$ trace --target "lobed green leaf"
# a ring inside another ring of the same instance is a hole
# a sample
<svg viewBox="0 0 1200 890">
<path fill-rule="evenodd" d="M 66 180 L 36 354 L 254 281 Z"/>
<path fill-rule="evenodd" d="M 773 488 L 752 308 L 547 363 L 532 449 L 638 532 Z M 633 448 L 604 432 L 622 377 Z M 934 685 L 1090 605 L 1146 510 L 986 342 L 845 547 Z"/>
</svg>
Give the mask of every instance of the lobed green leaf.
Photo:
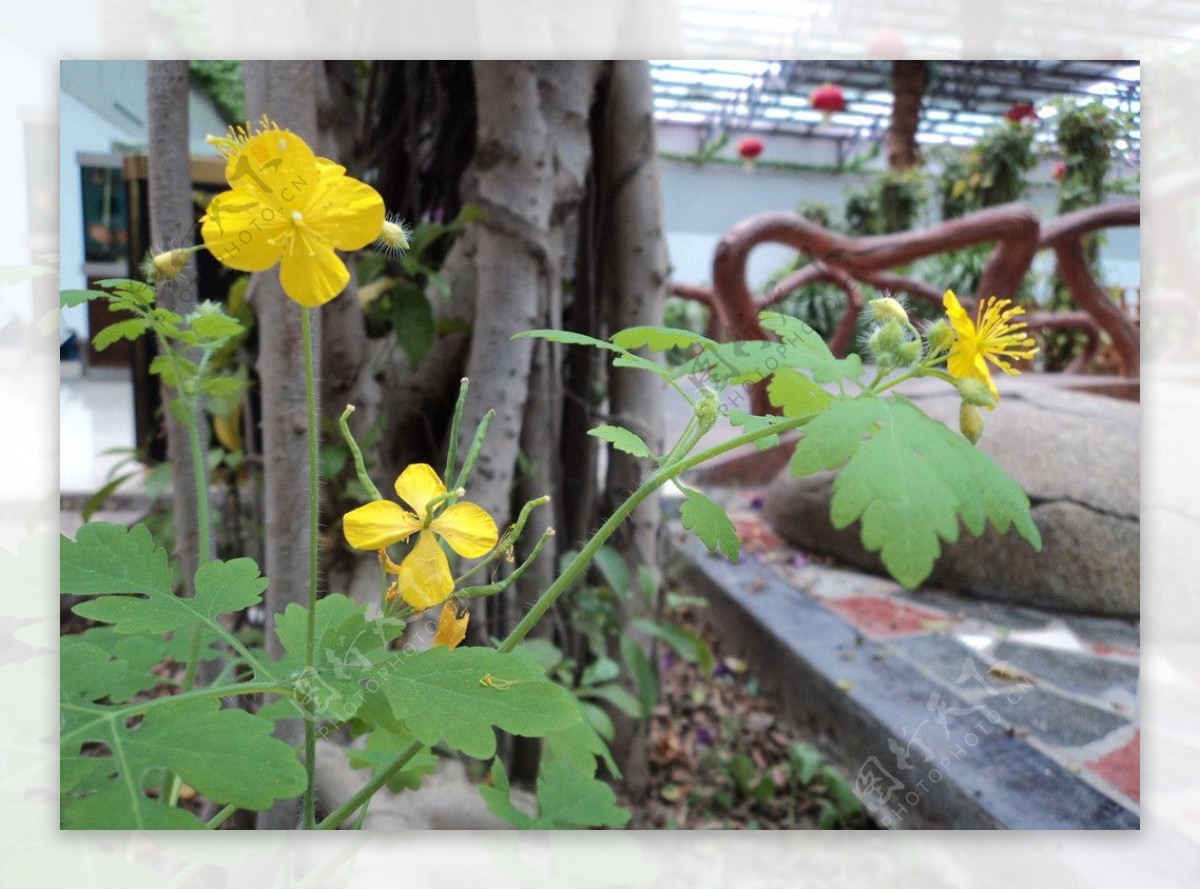
<svg viewBox="0 0 1200 890">
<path fill-rule="evenodd" d="M 720 552 L 731 562 L 737 562 L 740 549 L 740 543 L 735 527 L 722 508 L 705 495 L 695 490 L 681 487 L 686 499 L 679 510 L 683 527 L 694 532 L 712 553 Z"/>
<path fill-rule="evenodd" d="M 861 519 L 863 544 L 869 551 L 879 552 L 886 567 L 900 583 L 912 588 L 929 576 L 944 541 L 952 543 L 958 539 L 960 520 L 973 535 L 981 535 L 989 518 L 1001 534 L 1015 524 L 1020 535 L 1040 549 L 1040 535 L 1030 516 L 1028 498 L 1018 485 L 983 453 L 942 424 L 932 420 L 906 399 L 896 396 L 892 398 L 865 397 L 837 400 L 810 423 L 792 458 L 792 473 L 798 476 L 846 465 L 834 483 L 830 518 L 837 529 Z"/>
</svg>

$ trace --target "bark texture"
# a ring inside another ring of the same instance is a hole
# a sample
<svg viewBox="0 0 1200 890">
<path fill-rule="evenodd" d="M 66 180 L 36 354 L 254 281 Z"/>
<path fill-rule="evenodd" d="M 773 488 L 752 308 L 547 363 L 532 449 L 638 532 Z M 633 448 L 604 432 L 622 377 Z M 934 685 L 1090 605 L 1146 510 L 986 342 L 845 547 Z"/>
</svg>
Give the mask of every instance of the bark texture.
<svg viewBox="0 0 1200 890">
<path fill-rule="evenodd" d="M 599 175 L 604 212 L 603 239 L 606 257 L 599 267 L 601 301 L 609 308 L 612 330 L 661 323 L 669 267 L 662 224 L 662 201 L 656 154 L 650 72 L 644 62 L 615 62 L 612 70 Z M 610 378 L 610 408 L 614 422 L 632 430 L 644 439 L 655 454 L 663 452 L 662 383 L 655 375 L 631 369 L 613 368 Z M 621 533 L 620 543 L 634 579 L 641 565 L 656 573 L 661 512 L 658 495 L 647 498 L 633 513 Z M 636 796 L 644 793 L 649 779 L 643 724 L 617 712 L 614 716 L 617 732 L 613 746 L 622 759 L 626 789 Z M 611 448 L 609 452 L 608 493 L 612 510 L 640 485 L 653 463 Z M 634 582 L 625 621 L 653 611 Z M 650 649 L 650 640 L 640 639 L 643 648 Z"/>
<path fill-rule="evenodd" d="M 892 117 L 887 137 L 887 156 L 889 169 L 903 171 L 921 165 L 921 156 L 916 138 L 923 96 L 928 79 L 928 62 L 916 60 L 899 60 L 893 62 L 892 79 L 894 102 Z"/>
<path fill-rule="evenodd" d="M 264 597 L 266 646 L 269 654 L 278 658 L 283 652 L 273 630 L 273 616 L 283 612 L 289 603 L 306 604 L 308 581 L 310 496 L 308 483 L 307 414 L 301 315 L 302 308 L 283 293 L 277 268 L 253 276 L 250 292 L 258 323 L 259 339 L 258 373 L 262 388 L 263 463 L 265 480 L 264 509 L 266 526 L 265 573 L 271 580 Z M 256 121 L 264 113 L 314 146 L 318 144 L 315 93 L 318 63 L 302 61 L 256 62 L 243 65 L 249 118 Z M 295 828 L 297 809 L 295 801 L 282 801 L 259 815 L 258 829 Z M 299 743 L 303 726 L 297 721 L 279 721 L 276 734 L 290 743 Z M 321 314 L 313 310 L 313 342 L 321 343 Z M 320 379 L 320 349 L 315 349 L 314 372 Z"/>
<path fill-rule="evenodd" d="M 147 67 L 149 134 L 149 166 L 148 189 L 151 243 L 162 250 L 190 246 L 195 217 L 192 204 L 188 126 L 189 77 L 187 61 L 149 61 Z M 173 487 L 173 511 L 176 557 L 181 568 L 188 594 L 194 594 L 194 580 L 198 565 L 199 538 L 197 512 L 197 493 L 190 445 L 186 427 L 169 409 L 164 414 Z M 157 291 L 157 304 L 184 316 L 197 308 L 195 260 L 190 258 L 185 273 L 177 279 L 159 284 Z M 207 424 L 202 410 L 196 417 L 202 431 L 201 444 L 206 440 Z M 168 405 L 174 394 L 164 386 L 161 404 Z M 211 547 L 205 561 L 212 558 Z M 198 360 L 198 351 L 190 359 Z"/>
</svg>

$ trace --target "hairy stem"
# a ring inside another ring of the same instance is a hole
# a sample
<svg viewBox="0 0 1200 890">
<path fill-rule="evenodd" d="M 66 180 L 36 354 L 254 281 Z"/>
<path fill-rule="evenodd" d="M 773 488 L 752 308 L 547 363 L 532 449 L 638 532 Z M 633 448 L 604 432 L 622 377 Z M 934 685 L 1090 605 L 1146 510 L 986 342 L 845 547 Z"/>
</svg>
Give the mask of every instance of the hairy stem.
<svg viewBox="0 0 1200 890">
<path fill-rule="evenodd" d="M 316 621 L 319 515 L 319 481 L 318 452 L 319 440 L 314 379 L 311 310 L 301 307 L 307 412 L 309 507 L 309 564 L 305 661 L 307 671 L 311 671 L 315 661 L 315 633 Z M 316 739 L 315 716 L 305 708 L 304 726 L 306 789 L 303 805 L 303 828 L 310 829 L 315 827 L 315 791 Z"/>
</svg>

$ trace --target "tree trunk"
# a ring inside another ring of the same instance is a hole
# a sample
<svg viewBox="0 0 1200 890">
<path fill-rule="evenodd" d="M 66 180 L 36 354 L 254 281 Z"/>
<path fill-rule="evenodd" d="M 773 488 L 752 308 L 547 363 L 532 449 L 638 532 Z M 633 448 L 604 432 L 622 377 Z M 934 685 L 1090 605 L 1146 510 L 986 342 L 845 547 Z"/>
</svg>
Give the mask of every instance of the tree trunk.
<svg viewBox="0 0 1200 890">
<path fill-rule="evenodd" d="M 190 236 L 196 221 L 192 203 L 188 127 L 189 76 L 187 61 L 150 61 L 147 66 L 150 167 L 148 185 L 151 243 L 161 250 L 191 246 Z M 173 509 L 176 555 L 188 595 L 194 595 L 194 578 L 199 565 L 198 499 L 191 448 L 186 427 L 171 410 L 164 410 L 173 488 Z M 185 273 L 175 280 L 162 282 L 157 289 L 157 304 L 185 316 L 196 308 L 196 266 L 190 257 Z M 205 413 L 200 411 L 196 419 L 202 431 L 201 444 L 207 439 Z M 162 404 L 167 406 L 174 394 L 164 386 Z M 198 350 L 188 358 L 199 361 Z M 207 562 L 212 556 L 211 549 L 202 559 Z"/>
<path fill-rule="evenodd" d="M 468 498 L 484 508 L 502 529 L 511 519 L 511 494 L 528 393 L 533 341 L 511 339 L 515 333 L 534 328 L 548 297 L 551 268 L 548 238 L 554 196 L 549 137 L 541 109 L 535 64 L 528 62 L 476 62 L 474 66 L 478 117 L 477 150 L 464 178 L 463 199 L 482 207 L 486 217 L 476 228 L 475 278 L 477 283 L 476 308 L 466 374 L 471 383 L 462 427 L 467 438 L 487 411 L 495 410 L 486 446 L 479 456 Z M 459 453 L 464 456 L 469 442 L 464 441 Z"/>
<path fill-rule="evenodd" d="M 628 327 L 661 324 L 669 267 L 662 224 L 662 201 L 656 153 L 650 72 L 646 62 L 622 61 L 613 64 L 606 121 L 601 130 L 605 140 L 598 169 L 604 220 L 600 239 L 606 249 L 599 265 L 600 298 L 611 314 L 610 332 Z M 655 375 L 635 369 L 613 368 L 610 379 L 610 406 L 613 422 L 629 428 L 643 438 L 655 454 L 663 450 L 662 383 Z M 639 566 L 657 574 L 658 538 L 661 514 L 658 496 L 651 496 L 635 510 L 620 534 L 620 544 L 634 580 L 624 625 L 633 618 L 651 613 L 655 605 L 642 596 L 636 580 Z M 636 796 L 643 794 L 649 782 L 643 721 L 634 721 L 619 713 L 614 715 L 617 731 L 613 748 L 624 769 L 626 789 Z M 640 485 L 653 463 L 610 448 L 608 488 L 612 510 Z M 648 650 L 649 639 L 638 640 Z"/>
<path fill-rule="evenodd" d="M 310 495 L 308 483 L 307 418 L 301 312 L 307 311 L 284 295 L 277 269 L 255 275 L 250 290 L 258 321 L 259 339 L 258 373 L 262 388 L 263 461 L 265 481 L 266 573 L 270 580 L 265 596 L 267 654 L 278 658 L 283 652 L 273 630 L 273 616 L 284 611 L 290 603 L 306 604 L 308 584 Z M 245 62 L 244 75 L 250 120 L 257 120 L 264 113 L 314 146 L 317 143 L 315 88 L 317 63 L 301 61 Z M 259 829 L 294 828 L 297 822 L 297 801 L 282 801 L 259 815 Z M 276 734 L 291 744 L 298 745 L 303 731 L 299 720 L 278 722 Z M 313 343 L 321 343 L 321 315 L 313 311 Z M 320 354 L 316 349 L 314 372 L 319 380 Z"/>
<path fill-rule="evenodd" d="M 889 169 L 900 172 L 919 166 L 922 160 L 916 137 L 920 116 L 922 101 L 928 78 L 928 63 L 924 61 L 910 60 L 893 61 L 892 84 L 894 99 L 893 111 L 887 138 L 887 156 Z"/>
</svg>

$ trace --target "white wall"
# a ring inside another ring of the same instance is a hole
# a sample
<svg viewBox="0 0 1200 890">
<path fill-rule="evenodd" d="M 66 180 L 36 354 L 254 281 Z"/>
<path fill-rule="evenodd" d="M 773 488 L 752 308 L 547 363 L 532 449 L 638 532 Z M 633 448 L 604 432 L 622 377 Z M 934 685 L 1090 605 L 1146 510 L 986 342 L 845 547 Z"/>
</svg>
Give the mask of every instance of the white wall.
<svg viewBox="0 0 1200 890">
<path fill-rule="evenodd" d="M 66 290 L 85 287 L 82 193 L 78 159 L 79 153 L 105 153 L 145 147 L 148 142 L 148 97 L 145 61 L 62 61 L 61 68 L 59 162 L 60 201 L 60 286 Z M 189 99 L 189 146 L 193 155 L 208 155 L 216 153 L 204 140 L 207 134 L 224 134 L 226 126 L 207 98 L 193 89 Z M 81 338 L 88 336 L 86 305 L 63 311 L 60 335 L 71 329 Z"/>
<path fill-rule="evenodd" d="M 770 211 L 795 211 L 801 203 L 817 201 L 828 205 L 835 219 L 840 218 L 847 190 L 862 187 L 875 173 L 843 173 L 782 170 L 759 166 L 750 173 L 736 165 L 712 163 L 701 166 L 687 161 L 663 160 L 661 166 L 665 224 L 674 280 L 691 284 L 711 285 L 713 257 L 718 241 L 734 224 L 750 216 Z M 1135 288 L 1140 282 L 1140 232 L 1139 228 L 1108 229 L 1100 258 L 1104 284 Z M 747 276 L 752 289 L 760 287 L 772 274 L 794 257 L 794 251 L 769 244 L 753 250 L 748 263 Z M 1034 171 L 1047 179 L 1047 185 L 1030 187 L 1024 199 L 1043 220 L 1056 215 L 1057 191 L 1048 184 L 1049 163 Z M 669 151 L 695 151 L 695 140 L 686 143 L 677 132 L 669 132 L 660 147 Z M 1046 271 L 1053 266 L 1052 256 L 1044 254 L 1038 256 L 1035 270 Z M 812 164 L 812 157 L 793 150 L 785 160 Z M 1110 200 L 1114 203 L 1136 200 L 1135 196 L 1117 195 Z M 764 157 L 774 157 L 769 145 Z"/>
</svg>

